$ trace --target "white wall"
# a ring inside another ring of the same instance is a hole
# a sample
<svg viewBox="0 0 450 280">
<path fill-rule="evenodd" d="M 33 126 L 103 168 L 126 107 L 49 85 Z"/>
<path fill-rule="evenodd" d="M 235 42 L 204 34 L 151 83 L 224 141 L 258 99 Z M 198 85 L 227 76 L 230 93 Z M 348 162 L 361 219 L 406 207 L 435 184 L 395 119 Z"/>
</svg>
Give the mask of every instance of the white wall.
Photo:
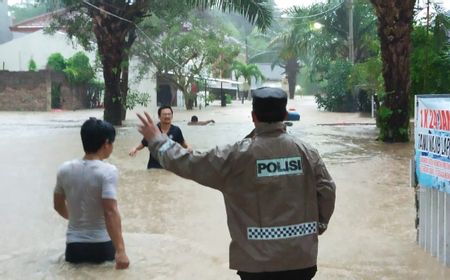
<svg viewBox="0 0 450 280">
<path fill-rule="evenodd" d="M 146 109 L 151 112 L 157 112 L 157 102 L 156 83 L 156 79 L 153 71 L 149 71 L 141 81 L 137 81 L 138 72 L 137 67 L 138 63 L 136 60 L 132 59 L 130 66 L 129 88 L 132 90 L 135 90 L 142 93 L 149 93 L 150 97 L 150 101 Z"/>
<path fill-rule="evenodd" d="M 35 61 L 38 69 L 45 69 L 46 64 L 49 56 L 53 53 L 60 52 L 66 59 L 72 56 L 79 51 L 84 51 L 93 64 L 95 57 L 95 53 L 91 52 L 85 52 L 81 46 L 69 42 L 65 34 L 60 32 L 58 32 L 53 35 L 46 34 L 41 30 L 13 40 L 0 45 L 0 70 L 5 62 L 5 70 L 14 71 L 28 71 L 28 64 L 31 58 Z"/>
</svg>

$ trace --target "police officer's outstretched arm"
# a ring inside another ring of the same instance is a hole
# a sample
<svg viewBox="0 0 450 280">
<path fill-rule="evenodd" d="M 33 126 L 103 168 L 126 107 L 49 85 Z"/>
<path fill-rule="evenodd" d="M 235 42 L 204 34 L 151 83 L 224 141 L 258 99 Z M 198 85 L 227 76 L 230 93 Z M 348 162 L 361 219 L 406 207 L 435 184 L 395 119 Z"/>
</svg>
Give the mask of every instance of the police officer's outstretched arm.
<svg viewBox="0 0 450 280">
<path fill-rule="evenodd" d="M 328 223 L 333 213 L 335 205 L 335 195 L 336 187 L 334 182 L 325 166 L 324 162 L 322 160 L 319 156 L 314 168 L 315 172 L 316 183 L 318 204 L 319 210 L 319 234 L 321 234 L 327 229 Z"/>
<path fill-rule="evenodd" d="M 227 164 L 232 160 L 234 148 L 230 146 L 220 149 L 216 148 L 204 153 L 196 152 L 193 153 L 183 148 L 177 143 L 161 133 L 154 124 L 150 116 L 146 112 L 144 116 L 137 114 L 142 123 L 138 129 L 148 142 L 148 146 L 152 155 L 156 157 L 158 161 L 165 169 L 169 170 L 182 177 L 193 180 L 203 185 L 218 189 L 224 186 L 224 183 L 233 165 Z"/>
</svg>

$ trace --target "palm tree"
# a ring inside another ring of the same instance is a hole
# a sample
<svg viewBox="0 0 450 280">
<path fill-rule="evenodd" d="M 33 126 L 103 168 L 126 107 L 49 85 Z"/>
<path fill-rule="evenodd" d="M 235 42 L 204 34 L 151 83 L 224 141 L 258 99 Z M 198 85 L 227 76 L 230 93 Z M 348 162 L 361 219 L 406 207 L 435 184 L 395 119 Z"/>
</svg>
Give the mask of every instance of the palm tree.
<svg viewBox="0 0 450 280">
<path fill-rule="evenodd" d="M 232 68 L 235 72 L 235 76 L 237 80 L 241 77 L 243 77 L 246 82 L 246 86 L 248 91 L 247 96 L 248 99 L 252 98 L 251 97 L 251 88 L 252 78 L 255 78 L 256 81 L 260 80 L 264 80 L 265 78 L 261 72 L 256 64 L 247 64 L 237 61 L 235 61 Z"/>
<path fill-rule="evenodd" d="M 411 36 L 415 0 L 390 1 L 380 0 L 370 0 L 375 8 L 378 20 L 378 34 L 380 39 L 383 68 L 382 72 L 384 80 L 385 90 L 385 95 L 383 99 L 379 114 L 380 118 L 380 139 L 387 142 L 405 142 L 409 140 L 409 124 L 410 120 L 409 107 L 410 75 L 410 70 Z"/>
<path fill-rule="evenodd" d="M 295 89 L 297 82 L 297 76 L 303 63 L 311 62 L 313 53 L 311 52 L 312 46 L 317 40 L 316 30 L 314 28 L 314 23 L 317 21 L 314 15 L 318 14 L 327 6 L 324 4 L 315 4 L 306 8 L 294 7 L 288 10 L 288 13 L 292 18 L 285 29 L 271 41 L 270 45 L 278 54 L 277 59 L 273 61 L 272 66 L 277 65 L 285 69 L 285 73 L 287 77 L 289 88 L 289 98 L 293 100 L 295 93 Z"/>
<path fill-rule="evenodd" d="M 285 69 L 285 73 L 288 81 L 289 91 L 289 98 L 293 100 L 295 93 L 295 89 L 297 82 L 297 76 L 301 67 L 300 62 L 300 58 L 306 59 L 308 45 L 308 41 L 305 29 L 300 29 L 295 26 L 292 29 L 275 37 L 272 41 L 270 45 L 273 49 L 277 51 L 278 55 L 272 63 L 272 68 L 277 65 Z"/>
</svg>

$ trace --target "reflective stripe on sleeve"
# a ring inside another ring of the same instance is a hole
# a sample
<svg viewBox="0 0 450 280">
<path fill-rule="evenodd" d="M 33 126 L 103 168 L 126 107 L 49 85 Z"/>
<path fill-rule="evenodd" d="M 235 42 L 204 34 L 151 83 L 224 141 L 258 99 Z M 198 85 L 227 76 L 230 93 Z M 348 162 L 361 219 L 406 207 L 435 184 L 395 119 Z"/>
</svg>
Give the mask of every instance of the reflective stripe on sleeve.
<svg viewBox="0 0 450 280">
<path fill-rule="evenodd" d="M 159 155 L 161 155 L 167 151 L 172 145 L 174 141 L 169 138 L 163 145 L 162 144 L 158 151 Z"/>
<path fill-rule="evenodd" d="M 247 227 L 247 236 L 249 240 L 268 240 L 285 239 L 304 236 L 317 233 L 317 222 L 311 222 L 307 223 L 303 223 L 285 226 L 273 227 Z"/>
</svg>

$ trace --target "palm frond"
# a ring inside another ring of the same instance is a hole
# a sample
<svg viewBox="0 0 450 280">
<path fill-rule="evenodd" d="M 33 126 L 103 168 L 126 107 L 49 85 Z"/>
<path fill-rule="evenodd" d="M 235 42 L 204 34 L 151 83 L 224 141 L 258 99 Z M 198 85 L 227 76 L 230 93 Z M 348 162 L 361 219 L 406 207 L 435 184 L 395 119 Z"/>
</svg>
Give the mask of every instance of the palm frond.
<svg viewBox="0 0 450 280">
<path fill-rule="evenodd" d="M 204 9 L 209 8 L 217 8 L 225 12 L 235 12 L 240 14 L 244 16 L 250 23 L 255 24 L 264 32 L 271 24 L 273 19 L 273 13 L 271 7 L 267 4 L 267 0 L 186 0 L 188 4 L 197 7 Z"/>
</svg>

